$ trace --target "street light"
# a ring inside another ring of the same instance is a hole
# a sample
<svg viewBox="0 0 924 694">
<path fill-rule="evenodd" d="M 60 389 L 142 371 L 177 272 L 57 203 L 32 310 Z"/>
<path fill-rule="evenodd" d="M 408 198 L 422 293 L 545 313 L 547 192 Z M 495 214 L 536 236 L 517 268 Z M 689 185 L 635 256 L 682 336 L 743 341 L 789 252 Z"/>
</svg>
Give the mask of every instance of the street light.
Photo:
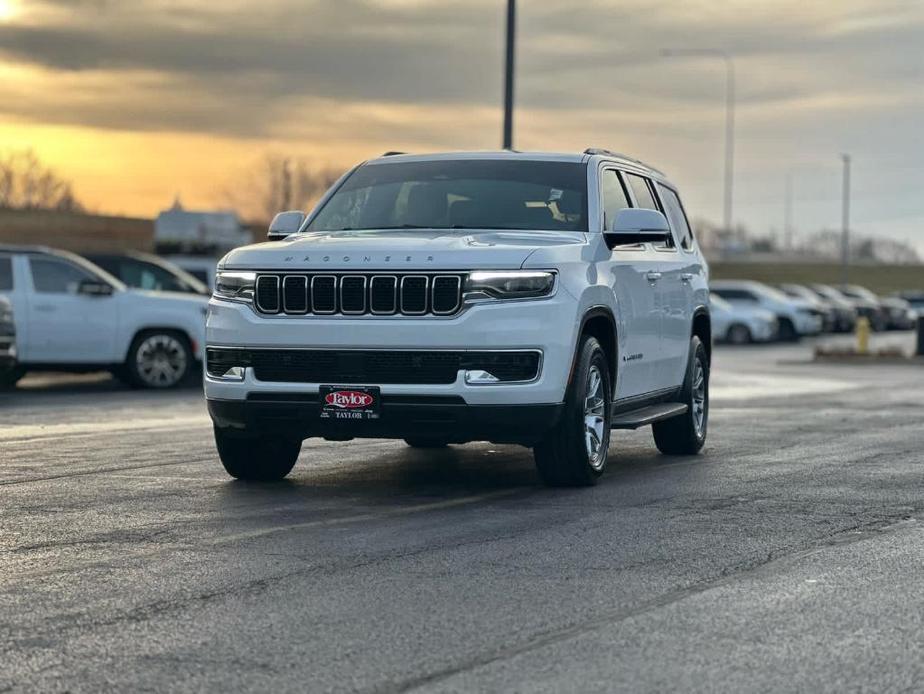
<svg viewBox="0 0 924 694">
<path fill-rule="evenodd" d="M 513 148 L 513 118 L 514 96 L 515 48 L 516 13 L 516 0 L 508 0 L 507 5 L 506 46 L 504 100 L 503 148 L 509 150 Z"/>
<path fill-rule="evenodd" d="M 734 133 L 735 113 L 735 71 L 733 57 L 726 50 L 711 48 L 686 48 L 682 49 L 662 49 L 661 53 L 662 57 L 704 57 L 719 58 L 725 61 L 726 69 L 726 113 L 724 199 L 724 228 L 729 231 L 732 226 L 733 204 Z"/>
</svg>

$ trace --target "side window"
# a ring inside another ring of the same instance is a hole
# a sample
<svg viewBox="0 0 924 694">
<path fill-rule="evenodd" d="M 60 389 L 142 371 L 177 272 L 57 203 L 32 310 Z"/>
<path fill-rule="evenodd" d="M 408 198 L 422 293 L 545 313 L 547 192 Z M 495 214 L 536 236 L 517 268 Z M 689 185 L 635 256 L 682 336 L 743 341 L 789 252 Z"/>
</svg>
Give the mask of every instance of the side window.
<svg viewBox="0 0 924 694">
<path fill-rule="evenodd" d="M 184 289 L 172 274 L 163 269 L 152 264 L 130 261 L 124 261 L 121 266 L 119 276 L 130 286 L 148 290 L 165 291 L 183 291 Z"/>
<path fill-rule="evenodd" d="M 604 229 L 611 229 L 617 214 L 621 210 L 631 207 L 625 190 L 616 171 L 612 169 L 605 169 L 602 174 L 601 188 L 604 213 Z"/>
<path fill-rule="evenodd" d="M 638 208 L 658 210 L 659 208 L 656 202 L 646 179 L 638 175 L 626 173 L 625 178 L 634 195 Z"/>
<path fill-rule="evenodd" d="M 665 206 L 665 212 L 671 225 L 675 232 L 680 238 L 680 242 L 683 248 L 688 250 L 692 248 L 693 244 L 693 236 L 684 211 L 682 205 L 676 192 L 671 189 L 659 184 L 659 191 Z"/>
<path fill-rule="evenodd" d="M 0 256 L 0 291 L 12 291 L 13 287 L 12 264 L 12 259 L 8 256 Z"/>
<path fill-rule="evenodd" d="M 30 262 L 34 290 L 41 293 L 61 293 L 76 294 L 78 286 L 82 280 L 96 280 L 94 276 L 85 270 L 65 261 L 51 258 L 31 257 Z"/>
</svg>

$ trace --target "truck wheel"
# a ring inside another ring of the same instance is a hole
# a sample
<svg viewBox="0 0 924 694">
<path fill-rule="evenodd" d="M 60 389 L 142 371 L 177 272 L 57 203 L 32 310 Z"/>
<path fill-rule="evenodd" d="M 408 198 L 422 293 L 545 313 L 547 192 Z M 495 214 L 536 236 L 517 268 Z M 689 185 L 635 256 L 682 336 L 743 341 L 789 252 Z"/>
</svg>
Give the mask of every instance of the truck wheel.
<svg viewBox="0 0 924 694">
<path fill-rule="evenodd" d="M 252 481 L 273 481 L 283 479 L 294 467 L 301 449 L 301 440 L 233 433 L 213 426 L 216 445 L 222 464 L 229 475 L 238 479 Z"/>
<path fill-rule="evenodd" d="M 0 368 L 0 390 L 14 388 L 18 382 L 25 375 L 26 371 L 25 369 L 19 366 L 12 366 L 12 367 L 5 369 Z"/>
<path fill-rule="evenodd" d="M 688 405 L 688 411 L 682 415 L 653 424 L 653 432 L 656 445 L 661 453 L 676 455 L 690 455 L 698 453 L 705 443 L 708 425 L 709 403 L 709 363 L 705 348 L 699 338 L 694 336 L 691 341 L 688 367 L 681 393 L 681 402 Z"/>
<path fill-rule="evenodd" d="M 732 344 L 739 345 L 748 344 L 752 342 L 752 336 L 750 330 L 745 324 L 735 323 L 728 328 L 727 335 L 728 342 Z"/>
<path fill-rule="evenodd" d="M 612 389 L 606 355 L 599 342 L 593 336 L 584 336 L 579 348 L 575 371 L 567 392 L 562 417 L 541 442 L 534 447 L 534 458 L 540 477 L 548 486 L 588 486 L 596 483 L 606 468 L 611 427 Z"/>
<path fill-rule="evenodd" d="M 779 329 L 778 336 L 781 341 L 786 342 L 798 342 L 800 338 L 799 334 L 791 320 L 787 318 L 779 318 Z"/>
<path fill-rule="evenodd" d="M 190 373 L 194 362 L 194 357 L 188 339 L 181 333 L 169 330 L 148 330 L 140 333 L 135 337 L 129 349 L 125 365 L 125 372 L 131 385 L 141 388 L 162 389 L 175 387 L 183 382 Z"/>
<path fill-rule="evenodd" d="M 418 437 L 404 439 L 405 443 L 412 448 L 418 448 L 429 449 L 446 447 L 448 444 L 447 440 L 432 438 Z"/>
</svg>

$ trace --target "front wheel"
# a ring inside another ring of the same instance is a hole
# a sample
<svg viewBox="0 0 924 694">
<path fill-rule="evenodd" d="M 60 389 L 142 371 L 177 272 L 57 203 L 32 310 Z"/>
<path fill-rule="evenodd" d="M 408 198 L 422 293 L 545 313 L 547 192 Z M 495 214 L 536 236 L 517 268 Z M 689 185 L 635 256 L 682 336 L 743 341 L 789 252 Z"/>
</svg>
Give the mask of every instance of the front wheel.
<svg viewBox="0 0 924 694">
<path fill-rule="evenodd" d="M 193 369 L 194 358 L 189 341 L 183 334 L 168 330 L 148 330 L 138 334 L 132 342 L 122 371 L 131 385 L 141 388 L 160 389 L 172 388 L 181 384 L 189 375 Z"/>
<path fill-rule="evenodd" d="M 690 455 L 698 453 L 705 443 L 708 425 L 709 403 L 709 380 L 710 366 L 707 353 L 704 346 L 698 337 L 693 336 L 690 346 L 690 355 L 687 372 L 681 393 L 681 402 L 688 405 L 687 413 L 653 424 L 654 440 L 659 451 L 666 454 L 681 455 Z"/>
<path fill-rule="evenodd" d="M 729 327 L 727 334 L 727 339 L 729 343 L 736 345 L 748 344 L 752 342 L 752 336 L 750 330 L 746 325 L 736 323 Z"/>
<path fill-rule="evenodd" d="M 247 434 L 228 431 L 218 427 L 214 427 L 216 446 L 222 463 L 227 473 L 234 478 L 251 481 L 275 481 L 285 478 L 295 465 L 301 449 L 301 440 Z"/>
<path fill-rule="evenodd" d="M 26 372 L 25 369 L 17 365 L 5 368 L 0 368 L 0 390 L 7 389 L 11 389 L 15 387 L 19 380 L 23 378 Z"/>
<path fill-rule="evenodd" d="M 546 484 L 552 486 L 588 486 L 596 483 L 606 468 L 611 426 L 612 387 L 606 354 L 598 341 L 593 336 L 584 336 L 579 349 L 575 371 L 566 395 L 564 410 L 560 420 L 534 448 L 534 457 L 539 474 Z"/>
</svg>

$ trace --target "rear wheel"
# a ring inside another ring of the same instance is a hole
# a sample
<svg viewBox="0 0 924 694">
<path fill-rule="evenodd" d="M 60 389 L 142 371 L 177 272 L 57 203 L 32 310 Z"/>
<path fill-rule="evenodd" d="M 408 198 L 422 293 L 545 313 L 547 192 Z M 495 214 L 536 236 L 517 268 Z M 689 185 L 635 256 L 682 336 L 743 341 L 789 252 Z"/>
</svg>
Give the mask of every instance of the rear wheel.
<svg viewBox="0 0 924 694">
<path fill-rule="evenodd" d="M 294 467 L 300 452 L 301 440 L 246 434 L 214 427 L 216 445 L 222 464 L 229 475 L 237 479 L 256 481 L 271 481 L 283 479 Z"/>
<path fill-rule="evenodd" d="M 148 330 L 138 334 L 131 344 L 123 371 L 131 385 L 141 388 L 162 389 L 175 387 L 181 384 L 193 370 L 194 357 L 188 339 L 181 333 L 169 330 Z"/>
<path fill-rule="evenodd" d="M 779 340 L 786 342 L 797 342 L 799 339 L 799 334 L 796 330 L 794 325 L 790 319 L 786 318 L 779 318 Z"/>
<path fill-rule="evenodd" d="M 578 352 L 576 368 L 566 396 L 564 411 L 560 420 L 534 448 L 534 456 L 538 471 L 544 482 L 551 486 L 586 486 L 595 484 L 605 470 L 609 445 L 612 401 L 612 389 L 606 355 L 599 342 L 593 336 L 584 336 Z"/>
<path fill-rule="evenodd" d="M 727 339 L 729 343 L 737 345 L 747 344 L 752 342 L 752 336 L 749 328 L 743 324 L 733 324 L 728 328 L 727 335 Z"/>
<path fill-rule="evenodd" d="M 22 379 L 26 372 L 25 369 L 19 366 L 13 366 L 6 368 L 0 368 L 0 390 L 5 389 L 11 389 L 15 387 L 18 381 Z"/>
<path fill-rule="evenodd" d="M 682 415 L 654 424 L 652 428 L 656 445 L 661 453 L 677 455 L 689 455 L 698 453 L 705 443 L 708 426 L 709 402 L 709 363 L 707 354 L 704 346 L 698 337 L 694 336 L 691 341 L 688 368 L 681 394 L 681 402 L 688 405 L 688 411 Z"/>
</svg>

